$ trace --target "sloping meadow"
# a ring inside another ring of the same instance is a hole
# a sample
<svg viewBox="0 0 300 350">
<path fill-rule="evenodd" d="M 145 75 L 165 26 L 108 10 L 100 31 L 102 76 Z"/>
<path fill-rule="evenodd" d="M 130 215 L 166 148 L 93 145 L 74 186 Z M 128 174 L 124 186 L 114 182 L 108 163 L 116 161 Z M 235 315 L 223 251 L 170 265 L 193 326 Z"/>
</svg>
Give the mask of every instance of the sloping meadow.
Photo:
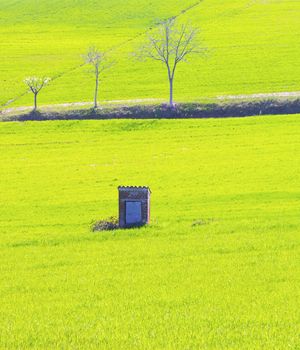
<svg viewBox="0 0 300 350">
<path fill-rule="evenodd" d="M 167 18 L 179 15 L 178 22 L 189 22 L 194 26 L 200 28 L 199 38 L 201 44 L 210 50 L 206 59 L 196 56 L 189 58 L 189 63 L 179 66 L 175 81 L 175 100 L 181 102 L 196 101 L 205 97 L 241 94 L 299 90 L 299 78 L 300 74 L 298 62 L 300 42 L 300 35 L 299 17 L 300 5 L 298 1 L 259 1 L 239 0 L 221 1 L 215 0 L 193 1 L 183 1 L 176 0 L 143 2 L 135 0 L 123 2 L 118 0 L 86 1 L 38 1 L 30 0 L 14 1 L 0 0 L 0 60 L 1 64 L 0 77 L 0 105 L 17 98 L 10 106 L 23 106 L 32 104 L 32 96 L 25 94 L 26 90 L 23 80 L 26 76 L 37 75 L 53 77 L 52 83 L 40 93 L 39 102 L 45 104 L 91 101 L 93 96 L 93 77 L 86 66 L 81 67 L 83 60 L 81 56 L 90 45 L 96 45 L 102 50 L 107 50 L 116 65 L 102 77 L 99 100 L 129 100 L 152 98 L 167 100 L 168 88 L 165 69 L 157 62 L 140 62 L 133 57 L 145 39 L 148 30 Z"/>
<path fill-rule="evenodd" d="M 0 348 L 17 349 L 35 348 L 46 349 L 70 348 L 149 349 L 200 349 L 274 349 L 297 348 L 299 341 L 299 250 L 300 246 L 299 225 L 300 194 L 299 189 L 299 115 L 291 116 L 217 120 L 91 121 L 60 121 L 13 123 L 0 123 L 0 182 L 0 293 L 1 297 L 0 320 Z M 138 229 L 92 233 L 90 223 L 118 214 L 117 185 L 147 185 L 152 189 L 151 226 Z"/>
</svg>

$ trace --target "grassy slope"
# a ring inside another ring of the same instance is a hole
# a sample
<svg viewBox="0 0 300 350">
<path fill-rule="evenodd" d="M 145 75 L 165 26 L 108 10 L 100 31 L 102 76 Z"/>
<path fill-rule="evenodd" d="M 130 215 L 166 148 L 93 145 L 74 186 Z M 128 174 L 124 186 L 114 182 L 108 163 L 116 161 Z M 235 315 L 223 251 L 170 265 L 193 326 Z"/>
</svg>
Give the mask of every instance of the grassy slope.
<svg viewBox="0 0 300 350">
<path fill-rule="evenodd" d="M 1 193 L 0 198 L 0 293 L 1 297 L 0 320 L 0 348 L 28 348 L 53 349 L 57 348 L 164 349 L 297 349 L 300 341 L 299 334 L 299 250 L 300 246 L 299 225 L 299 180 L 299 116 L 217 120 L 143 121 L 9 123 L 0 124 L 1 145 L 0 160 Z M 90 221 L 115 214 L 117 210 L 117 188 L 119 184 L 148 184 L 153 192 L 152 226 L 143 229 L 94 234 L 88 231 Z M 192 228 L 192 223 L 201 219 L 204 224 Z"/>
<path fill-rule="evenodd" d="M 194 24 L 201 27 L 206 46 L 212 49 L 210 59 L 204 61 L 197 58 L 191 59 L 191 64 L 182 66 L 178 72 L 176 86 L 176 100 L 190 101 L 205 96 L 229 94 L 299 90 L 300 67 L 298 63 L 300 40 L 300 29 L 299 22 L 300 2 L 293 0 L 254 1 L 246 0 L 232 0 L 228 1 L 204 0 L 201 4 L 182 16 L 182 20 L 188 19 Z M 81 63 L 80 55 L 90 44 L 95 43 L 103 49 L 108 49 L 134 37 L 160 20 L 179 13 L 184 8 L 194 4 L 195 0 L 182 1 L 176 0 L 143 2 L 136 0 L 128 0 L 124 2 L 117 0 L 90 1 L 85 0 L 71 1 L 0 0 L 0 103 L 3 103 L 24 91 L 23 80 L 26 75 L 37 74 L 55 76 Z M 133 61 L 130 55 L 141 39 L 130 42 L 112 52 L 119 64 L 107 75 L 101 93 L 101 99 L 161 98 L 166 96 L 167 90 L 164 71 L 156 62 L 141 63 Z M 40 97 L 41 103 L 55 103 L 91 100 L 93 84 L 92 79 L 86 72 L 86 68 L 82 68 L 58 78 Z M 31 103 L 31 96 L 27 95 L 16 102 L 15 105 L 25 105 Z"/>
</svg>

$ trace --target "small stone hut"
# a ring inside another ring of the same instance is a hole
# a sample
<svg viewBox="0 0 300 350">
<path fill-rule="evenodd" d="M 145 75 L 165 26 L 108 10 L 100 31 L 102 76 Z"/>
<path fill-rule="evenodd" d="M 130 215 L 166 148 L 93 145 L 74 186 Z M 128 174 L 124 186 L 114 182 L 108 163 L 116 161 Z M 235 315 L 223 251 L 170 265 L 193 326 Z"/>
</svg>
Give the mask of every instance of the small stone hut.
<svg viewBox="0 0 300 350">
<path fill-rule="evenodd" d="M 119 193 L 119 227 L 124 228 L 137 227 L 149 224 L 150 220 L 150 198 L 151 192 L 148 187 L 124 186 L 118 187 Z"/>
</svg>

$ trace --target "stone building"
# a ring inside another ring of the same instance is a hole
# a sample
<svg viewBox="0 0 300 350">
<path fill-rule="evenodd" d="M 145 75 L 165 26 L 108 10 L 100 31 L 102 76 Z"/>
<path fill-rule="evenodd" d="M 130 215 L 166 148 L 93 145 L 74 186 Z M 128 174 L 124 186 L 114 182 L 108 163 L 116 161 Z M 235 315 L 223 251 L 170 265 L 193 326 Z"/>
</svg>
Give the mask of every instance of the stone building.
<svg viewBox="0 0 300 350">
<path fill-rule="evenodd" d="M 119 192 L 119 226 L 122 228 L 136 227 L 145 225 L 150 223 L 150 198 L 151 192 L 149 187 L 121 186 L 118 188 Z"/>
</svg>

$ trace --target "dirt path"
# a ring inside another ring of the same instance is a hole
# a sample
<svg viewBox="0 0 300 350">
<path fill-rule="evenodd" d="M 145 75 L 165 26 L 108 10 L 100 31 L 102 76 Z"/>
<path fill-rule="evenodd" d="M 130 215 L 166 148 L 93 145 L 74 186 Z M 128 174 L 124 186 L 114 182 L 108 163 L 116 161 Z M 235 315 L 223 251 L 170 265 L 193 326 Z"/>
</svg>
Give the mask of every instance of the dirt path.
<svg viewBox="0 0 300 350">
<path fill-rule="evenodd" d="M 217 99 L 220 100 L 230 100 L 249 99 L 264 99 L 269 98 L 267 99 L 274 98 L 283 98 L 296 97 L 300 97 L 300 91 L 296 91 L 294 92 L 285 92 L 267 93 L 263 93 L 239 95 L 234 95 L 218 96 Z"/>
<path fill-rule="evenodd" d="M 250 94 L 238 95 L 231 95 L 217 96 L 215 100 L 224 101 L 229 100 L 233 101 L 242 100 L 250 100 L 280 98 L 300 97 L 300 91 L 293 92 L 287 92 L 265 93 Z M 140 99 L 116 100 L 111 100 L 103 101 L 103 105 L 111 105 L 115 104 L 124 105 L 131 104 L 154 103 L 162 103 L 166 101 L 164 99 L 150 98 Z M 39 108 L 43 111 L 55 111 L 66 108 L 91 107 L 92 109 L 93 103 L 91 102 L 76 102 L 72 103 L 68 103 L 48 105 L 44 105 Z M 17 113 L 28 112 L 32 110 L 32 107 L 28 106 L 24 106 L 20 107 L 7 108 L 2 110 L 2 115 Z"/>
<path fill-rule="evenodd" d="M 90 102 L 75 102 L 73 103 L 54 104 L 48 105 L 43 105 L 39 107 L 40 110 L 45 111 L 49 110 L 49 111 L 53 110 L 53 111 L 66 108 L 79 107 L 88 107 L 92 108 L 94 103 Z M 165 101 L 162 99 L 157 99 L 149 98 L 147 99 L 135 99 L 121 100 L 117 100 L 103 101 L 103 104 L 106 105 L 118 104 L 122 105 L 131 104 L 154 103 L 159 103 Z M 6 108 L 2 110 L 2 114 L 8 114 L 16 112 L 28 112 L 32 110 L 32 106 L 20 106 L 22 107 L 18 107 Z"/>
</svg>

